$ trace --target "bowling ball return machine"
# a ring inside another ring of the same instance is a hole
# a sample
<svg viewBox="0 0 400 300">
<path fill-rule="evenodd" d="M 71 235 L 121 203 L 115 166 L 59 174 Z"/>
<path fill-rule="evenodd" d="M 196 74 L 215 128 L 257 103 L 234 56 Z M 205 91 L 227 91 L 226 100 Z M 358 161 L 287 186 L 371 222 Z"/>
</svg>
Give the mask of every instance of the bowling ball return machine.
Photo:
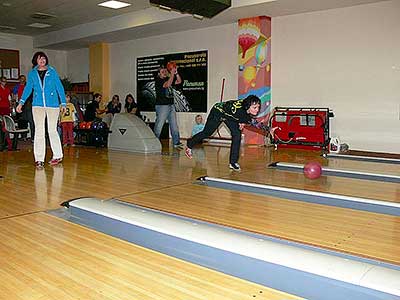
<svg viewBox="0 0 400 300">
<path fill-rule="evenodd" d="M 324 108 L 288 107 L 276 107 L 273 111 L 269 120 L 269 128 L 275 128 L 274 133 L 270 135 L 270 141 L 275 147 L 275 149 L 282 148 L 293 148 L 313 150 L 327 150 L 330 140 L 330 133 L 329 129 L 330 125 L 330 118 L 334 117 L 333 112 L 328 108 Z"/>
<path fill-rule="evenodd" d="M 151 129 L 142 119 L 135 115 L 127 113 L 119 113 L 115 114 L 111 124 L 109 137 L 108 138 L 108 148 L 111 150 L 123 151 L 147 154 L 160 154 L 162 147 L 160 142 Z"/>
</svg>

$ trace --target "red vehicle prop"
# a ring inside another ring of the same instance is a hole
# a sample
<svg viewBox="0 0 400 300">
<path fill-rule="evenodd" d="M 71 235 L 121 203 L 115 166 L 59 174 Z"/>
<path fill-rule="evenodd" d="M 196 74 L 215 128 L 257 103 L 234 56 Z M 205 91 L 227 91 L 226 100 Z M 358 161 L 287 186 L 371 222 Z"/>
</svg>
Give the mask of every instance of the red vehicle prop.
<svg viewBox="0 0 400 300">
<path fill-rule="evenodd" d="M 276 129 L 271 137 L 271 143 L 275 145 L 275 149 L 279 147 L 286 148 L 317 149 L 327 149 L 330 140 L 329 131 L 329 119 L 335 115 L 327 108 L 312 108 L 290 107 L 276 107 L 271 115 L 269 122 L 270 128 L 276 127 Z"/>
</svg>

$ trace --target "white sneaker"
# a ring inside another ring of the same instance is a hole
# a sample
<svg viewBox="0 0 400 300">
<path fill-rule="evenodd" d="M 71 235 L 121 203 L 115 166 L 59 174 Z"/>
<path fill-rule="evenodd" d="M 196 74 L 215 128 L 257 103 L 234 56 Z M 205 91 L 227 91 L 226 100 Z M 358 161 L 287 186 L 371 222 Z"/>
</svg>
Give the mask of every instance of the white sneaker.
<svg viewBox="0 0 400 300">
<path fill-rule="evenodd" d="M 193 158 L 192 153 L 192 149 L 187 147 L 185 150 L 185 155 L 190 159 L 192 159 Z"/>
<path fill-rule="evenodd" d="M 235 171 L 240 171 L 241 169 L 239 164 L 237 163 L 231 163 L 230 165 L 229 163 L 229 168 Z"/>
</svg>

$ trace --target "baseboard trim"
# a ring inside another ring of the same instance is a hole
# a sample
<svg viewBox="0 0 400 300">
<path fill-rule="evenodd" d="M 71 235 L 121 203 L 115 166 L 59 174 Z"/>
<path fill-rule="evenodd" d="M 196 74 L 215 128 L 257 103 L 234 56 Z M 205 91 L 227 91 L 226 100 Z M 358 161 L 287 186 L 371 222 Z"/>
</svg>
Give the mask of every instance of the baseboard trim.
<svg viewBox="0 0 400 300">
<path fill-rule="evenodd" d="M 400 154 L 393 153 L 377 152 L 361 150 L 350 150 L 344 154 L 350 155 L 361 156 L 380 157 L 385 158 L 400 159 Z"/>
</svg>

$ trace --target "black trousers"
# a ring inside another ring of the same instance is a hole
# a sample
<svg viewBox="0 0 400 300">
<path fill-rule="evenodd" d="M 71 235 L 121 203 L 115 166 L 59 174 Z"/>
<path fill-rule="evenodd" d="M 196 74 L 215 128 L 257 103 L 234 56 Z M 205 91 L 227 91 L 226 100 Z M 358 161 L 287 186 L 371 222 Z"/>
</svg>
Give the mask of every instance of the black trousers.
<svg viewBox="0 0 400 300">
<path fill-rule="evenodd" d="M 235 121 L 225 118 L 223 114 L 215 108 L 212 108 L 206 122 L 204 129 L 200 132 L 195 135 L 190 139 L 187 140 L 187 144 L 188 148 L 193 148 L 194 145 L 201 143 L 203 139 L 210 137 L 217 129 L 222 122 L 226 124 L 229 129 L 231 133 L 232 138 L 232 142 L 230 150 L 230 163 L 234 163 L 238 162 L 240 149 L 241 137 L 241 132 L 239 128 L 239 122 Z"/>
</svg>

